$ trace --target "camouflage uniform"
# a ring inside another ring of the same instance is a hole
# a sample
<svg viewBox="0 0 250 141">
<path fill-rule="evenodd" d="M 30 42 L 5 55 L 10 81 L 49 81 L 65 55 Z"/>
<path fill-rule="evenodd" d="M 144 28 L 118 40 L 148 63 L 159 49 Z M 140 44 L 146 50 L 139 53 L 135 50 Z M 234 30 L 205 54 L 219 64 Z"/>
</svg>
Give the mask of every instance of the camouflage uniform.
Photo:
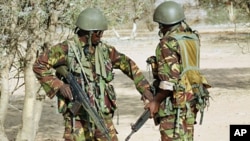
<svg viewBox="0 0 250 141">
<path fill-rule="evenodd" d="M 160 24 L 161 31 L 165 30 L 161 39 L 155 51 L 156 55 L 147 59 L 148 63 L 156 62 L 153 69 L 153 74 L 156 81 L 154 85 L 157 89 L 168 90 L 170 93 L 165 93 L 166 97 L 161 103 L 156 117 L 156 121 L 159 121 L 161 138 L 162 141 L 193 141 L 194 125 L 196 122 L 196 116 L 198 111 L 202 112 L 207 105 L 209 96 L 206 88 L 210 87 L 204 77 L 199 73 L 199 36 L 187 26 L 186 28 L 178 22 L 184 21 L 184 13 L 178 13 L 182 9 L 174 2 L 168 1 L 160 5 L 156 11 L 153 19 Z M 174 10 L 172 8 L 173 6 L 177 13 L 175 17 L 173 15 L 173 11 L 169 13 L 168 9 Z M 168 31 L 161 27 L 164 23 L 166 28 L 168 28 Z M 179 40 L 183 37 L 187 38 L 182 41 Z M 161 18 L 165 16 L 165 19 Z M 188 50 L 186 52 L 182 50 Z"/>
<path fill-rule="evenodd" d="M 75 77 L 78 82 L 84 89 L 88 95 L 91 103 L 97 110 L 100 115 L 102 116 L 109 131 L 112 141 L 117 141 L 117 132 L 112 121 L 112 119 L 114 112 L 117 107 L 116 102 L 116 95 L 113 87 L 110 83 L 114 78 L 113 69 L 119 69 L 127 76 L 134 81 L 135 87 L 142 96 L 142 100 L 152 99 L 152 95 L 150 91 L 150 85 L 133 60 L 132 60 L 124 54 L 117 51 L 114 47 L 100 41 L 98 44 L 91 46 L 87 43 L 80 41 L 78 35 L 73 38 L 65 41 L 45 50 L 37 59 L 33 66 L 33 69 L 38 79 L 46 92 L 48 97 L 52 98 L 57 95 L 58 99 L 58 110 L 64 116 L 65 124 L 65 129 L 64 138 L 68 141 L 106 141 L 107 139 L 103 135 L 96 127 L 86 112 L 83 108 L 80 109 L 76 116 L 72 116 L 68 109 L 72 106 L 72 102 L 71 102 L 58 93 L 61 86 L 65 83 L 63 78 L 56 74 L 51 70 L 63 65 L 67 66 L 69 70 Z M 87 79 L 82 76 L 80 64 L 77 59 L 76 54 L 77 54 L 83 67 Z M 74 50 L 78 50 L 75 53 Z"/>
<path fill-rule="evenodd" d="M 202 111 L 207 104 L 208 97 L 208 92 L 206 91 L 206 87 L 210 87 L 207 82 L 205 78 L 200 74 L 198 74 L 201 79 L 201 83 L 203 83 L 199 85 L 204 85 L 204 97 L 200 97 L 196 95 L 196 89 L 191 87 L 193 86 L 189 81 L 187 76 L 182 76 L 183 70 L 183 65 L 181 59 L 180 46 L 175 38 L 171 37 L 171 34 L 169 36 L 162 38 L 159 44 L 156 49 L 156 57 L 157 69 L 156 82 L 154 82 L 155 87 L 160 88 L 161 82 L 166 83 L 173 86 L 173 90 L 171 94 L 162 102 L 158 114 L 158 120 L 160 120 L 160 130 L 162 138 L 162 141 L 182 141 L 186 140 L 188 141 L 192 141 L 193 139 L 194 124 L 196 123 L 196 116 L 198 111 L 200 110 Z M 183 87 L 186 89 L 182 91 L 178 91 L 179 87 L 181 83 L 184 83 Z M 172 33 L 172 34 L 181 33 L 181 29 L 178 29 Z M 202 99 L 201 103 L 197 104 L 198 98 Z M 148 62 L 152 61 L 153 57 L 151 57 L 146 61 Z M 186 98 L 180 98 L 184 96 Z M 156 74 L 155 72 L 152 73 Z M 177 96 L 180 95 L 180 97 Z"/>
</svg>

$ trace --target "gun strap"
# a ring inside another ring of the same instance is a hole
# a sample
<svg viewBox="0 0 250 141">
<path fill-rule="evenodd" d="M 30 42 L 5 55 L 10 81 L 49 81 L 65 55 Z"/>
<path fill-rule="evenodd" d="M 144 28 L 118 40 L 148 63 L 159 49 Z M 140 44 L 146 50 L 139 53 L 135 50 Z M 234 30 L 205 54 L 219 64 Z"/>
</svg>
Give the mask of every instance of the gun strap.
<svg viewBox="0 0 250 141">
<path fill-rule="evenodd" d="M 107 71 L 105 67 L 105 59 L 103 54 L 104 50 L 100 47 L 102 46 L 96 46 L 95 49 L 95 70 L 97 74 L 106 79 L 107 78 L 107 74 L 106 70 Z"/>
<path fill-rule="evenodd" d="M 84 70 L 84 68 L 79 57 L 75 48 L 75 45 L 74 47 L 70 41 L 69 41 L 71 48 L 72 48 L 78 62 L 80 66 L 82 73 L 83 74 L 86 81 L 89 86 L 89 82 Z M 90 79 L 93 79 L 93 75 L 92 78 L 90 75 Z M 84 53 L 83 54 L 84 56 Z"/>
<path fill-rule="evenodd" d="M 92 93 L 88 93 L 89 95 L 90 101 L 92 105 L 96 105 L 94 103 L 95 99 L 93 93 L 93 85 L 89 82 L 85 72 L 84 68 L 78 55 L 77 56 L 77 52 L 74 45 L 73 47 L 71 44 L 71 46 L 73 50 L 77 60 L 80 66 L 83 76 L 84 77 L 86 81 L 88 86 L 89 86 L 89 91 Z M 93 75 L 92 73 L 88 73 L 89 77 L 90 80 L 94 80 Z M 81 85 L 84 86 L 84 83 Z M 84 53 L 81 54 L 84 55 Z M 83 78 L 82 80 L 84 80 Z"/>
<path fill-rule="evenodd" d="M 180 127 L 179 122 L 180 124 L 180 115 L 181 109 L 179 108 L 177 108 L 177 117 L 176 121 L 177 119 L 176 124 L 177 133 L 179 133 Z"/>
<path fill-rule="evenodd" d="M 100 106 L 101 110 L 103 113 L 108 112 L 108 110 L 105 104 L 105 89 L 106 85 L 105 87 L 105 81 L 101 78 L 103 77 L 99 77 L 99 84 L 100 92 L 99 96 L 100 100 L 99 103 L 100 101 Z"/>
<path fill-rule="evenodd" d="M 75 132 L 75 126 L 76 128 L 75 123 L 75 117 L 72 115 L 71 114 L 72 119 L 71 117 L 72 121 L 71 120 L 72 124 L 72 131 Z"/>
<path fill-rule="evenodd" d="M 116 111 L 117 113 L 117 125 L 119 125 L 119 109 L 118 107 Z"/>
</svg>

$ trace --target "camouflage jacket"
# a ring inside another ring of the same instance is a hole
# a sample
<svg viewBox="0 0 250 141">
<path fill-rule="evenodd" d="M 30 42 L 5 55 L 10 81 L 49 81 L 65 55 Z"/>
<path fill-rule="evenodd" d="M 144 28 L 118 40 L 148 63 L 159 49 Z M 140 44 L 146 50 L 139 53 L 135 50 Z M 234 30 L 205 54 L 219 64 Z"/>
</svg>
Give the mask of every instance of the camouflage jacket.
<svg viewBox="0 0 250 141">
<path fill-rule="evenodd" d="M 94 51 L 95 53 L 96 48 L 104 48 L 107 53 L 108 58 L 104 58 L 110 63 L 104 62 L 104 63 L 108 69 L 112 72 L 113 69 L 119 69 L 131 79 L 133 80 L 136 88 L 139 92 L 145 99 L 144 93 L 150 89 L 150 85 L 138 67 L 132 59 L 128 57 L 124 54 L 119 52 L 112 46 L 108 45 L 105 43 L 100 42 L 98 46 L 90 48 L 84 43 L 79 41 L 78 37 L 74 37 L 74 44 L 80 46 L 80 50 L 85 53 L 86 59 L 82 62 L 88 62 L 90 65 L 90 71 L 93 77 L 92 79 L 88 73 L 87 76 L 91 83 L 99 83 L 100 79 L 95 66 L 96 61 L 95 60 L 96 57 Z M 35 73 L 37 78 L 40 82 L 46 92 L 48 97 L 53 98 L 57 93 L 59 89 L 63 84 L 64 82 L 53 73 L 52 68 L 55 68 L 61 65 L 68 65 L 66 66 L 73 65 L 68 63 L 69 57 L 69 53 L 70 49 L 68 41 L 64 41 L 63 43 L 60 43 L 46 50 L 38 57 L 33 66 L 33 70 Z M 102 81 L 105 83 L 109 83 L 111 80 L 106 81 Z M 96 87 L 100 86 L 95 84 Z M 88 51 L 85 50 L 88 49 Z M 99 89 L 101 88 L 96 88 Z"/>
<path fill-rule="evenodd" d="M 163 37 L 157 47 L 155 53 L 156 51 L 156 58 L 158 66 L 158 77 L 160 81 L 165 81 L 170 83 L 171 85 L 172 86 L 177 83 L 178 79 L 180 78 L 181 70 L 181 63 L 180 48 L 178 43 L 176 39 L 169 36 L 167 37 Z M 168 88 L 171 90 L 174 90 L 170 88 Z"/>
</svg>

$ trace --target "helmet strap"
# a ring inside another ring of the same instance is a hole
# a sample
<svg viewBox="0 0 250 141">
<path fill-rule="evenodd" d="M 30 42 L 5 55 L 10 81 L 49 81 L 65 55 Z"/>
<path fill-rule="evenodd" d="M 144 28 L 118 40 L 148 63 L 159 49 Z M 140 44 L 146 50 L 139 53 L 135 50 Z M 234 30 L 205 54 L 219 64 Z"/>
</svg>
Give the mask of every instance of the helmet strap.
<svg viewBox="0 0 250 141">
<path fill-rule="evenodd" d="M 162 38 L 163 36 L 163 32 L 162 34 L 161 30 L 159 30 L 158 35 L 158 36 Z"/>
<path fill-rule="evenodd" d="M 89 31 L 89 34 L 87 38 L 88 38 L 88 43 L 90 47 L 92 47 L 92 43 L 91 39 L 93 32 L 94 31 Z"/>
<path fill-rule="evenodd" d="M 74 29 L 74 34 L 78 34 L 76 33 L 81 29 L 77 27 Z"/>
</svg>

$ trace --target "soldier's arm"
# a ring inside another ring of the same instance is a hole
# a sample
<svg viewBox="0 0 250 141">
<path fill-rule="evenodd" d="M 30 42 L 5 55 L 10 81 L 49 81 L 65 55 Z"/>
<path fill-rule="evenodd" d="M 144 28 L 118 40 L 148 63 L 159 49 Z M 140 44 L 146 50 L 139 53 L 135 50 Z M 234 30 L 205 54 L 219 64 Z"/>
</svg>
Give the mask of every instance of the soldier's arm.
<svg viewBox="0 0 250 141">
<path fill-rule="evenodd" d="M 130 58 L 124 54 L 117 51 L 114 47 L 110 47 L 109 50 L 110 54 L 110 58 L 113 66 L 115 69 L 119 69 L 131 79 L 133 80 L 137 90 L 142 94 L 143 101 L 145 98 L 151 101 L 153 97 L 153 95 L 150 91 L 150 85 L 141 71 L 134 61 Z"/>
<path fill-rule="evenodd" d="M 41 84 L 45 91 L 48 97 L 53 98 L 56 94 L 56 93 L 63 84 L 64 84 L 63 81 L 62 81 L 56 77 L 54 72 L 53 69 L 54 68 L 61 65 L 65 65 L 66 63 L 65 55 L 67 54 L 67 48 L 69 48 L 65 45 L 60 44 L 50 48 L 51 49 L 47 49 L 40 55 L 38 57 L 33 65 L 33 70 L 38 80 Z"/>
<path fill-rule="evenodd" d="M 158 68 L 158 77 L 160 81 L 159 85 L 159 89 L 160 88 L 164 90 L 168 90 L 173 91 L 173 87 L 177 82 L 179 78 L 181 72 L 181 66 L 179 50 L 179 46 L 176 40 L 172 38 L 167 38 L 169 39 L 163 39 L 157 47 L 156 50 L 156 56 Z"/>
</svg>

